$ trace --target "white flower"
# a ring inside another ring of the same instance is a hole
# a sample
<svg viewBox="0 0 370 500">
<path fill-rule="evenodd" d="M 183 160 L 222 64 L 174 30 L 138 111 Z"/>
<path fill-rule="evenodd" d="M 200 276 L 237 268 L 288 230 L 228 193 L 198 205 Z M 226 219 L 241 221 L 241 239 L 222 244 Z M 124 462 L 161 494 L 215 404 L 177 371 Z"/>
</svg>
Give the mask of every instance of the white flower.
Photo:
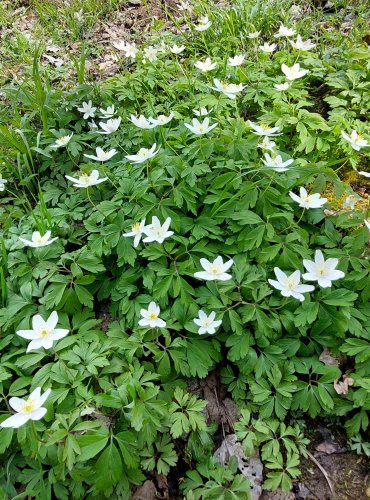
<svg viewBox="0 0 370 500">
<path fill-rule="evenodd" d="M 139 164 L 144 162 L 152 158 L 158 153 L 160 148 L 157 149 L 159 150 L 155 150 L 156 146 L 155 142 L 152 147 L 150 149 L 144 148 L 140 148 L 140 149 L 136 155 L 127 155 L 124 157 L 133 163 L 138 164 Z"/>
<path fill-rule="evenodd" d="M 181 11 L 188 11 L 190 13 L 192 12 L 192 8 L 189 2 L 187 1 L 180 1 L 179 5 L 178 3 L 177 6 L 178 10 Z"/>
<path fill-rule="evenodd" d="M 208 16 L 204 16 L 200 18 L 199 23 L 199 24 L 194 26 L 194 29 L 199 32 L 205 31 L 206 30 L 210 27 L 212 23 L 209 20 Z"/>
<path fill-rule="evenodd" d="M 308 51 L 312 49 L 317 45 L 313 43 L 312 43 L 310 39 L 303 41 L 300 35 L 298 35 L 297 38 L 296 42 L 292 41 L 290 41 L 290 45 L 291 44 L 293 48 L 298 49 L 296 50 Z"/>
<path fill-rule="evenodd" d="M 168 124 L 173 118 L 175 113 L 171 112 L 170 115 L 167 116 L 162 114 L 157 116 L 157 118 L 149 117 L 148 119 L 153 125 L 158 126 L 162 126 Z"/>
<path fill-rule="evenodd" d="M 327 198 L 321 198 L 319 193 L 316 193 L 309 195 L 304 187 L 300 187 L 300 196 L 299 196 L 292 192 L 289 192 L 289 196 L 298 203 L 300 207 L 307 208 L 320 208 L 327 202 Z"/>
<path fill-rule="evenodd" d="M 196 325 L 200 327 L 197 333 L 201 335 L 206 333 L 210 334 L 214 334 L 217 328 L 222 324 L 222 320 L 215 320 L 216 313 L 213 311 L 207 316 L 204 311 L 200 310 L 198 313 L 198 318 L 194 318 L 193 320 Z"/>
<path fill-rule="evenodd" d="M 217 62 L 212 63 L 210 58 L 208 56 L 205 61 L 197 61 L 194 65 L 195 67 L 203 72 L 207 72 L 212 70 L 216 68 L 217 66 Z"/>
<path fill-rule="evenodd" d="M 5 189 L 5 183 L 9 182 L 5 179 L 3 179 L 1 173 L 0 175 L 0 192 L 4 191 Z"/>
<path fill-rule="evenodd" d="M 136 47 L 135 43 L 131 44 L 124 41 L 120 41 L 116 42 L 112 42 L 112 45 L 118 50 L 125 52 L 125 57 L 128 58 L 135 59 L 137 54 L 140 50 Z"/>
<path fill-rule="evenodd" d="M 0 425 L 3 427 L 18 428 L 30 420 L 37 421 L 44 417 L 48 409 L 41 407 L 45 402 L 51 393 L 51 389 L 46 390 L 42 396 L 41 393 L 41 388 L 37 387 L 29 396 L 26 400 L 16 397 L 9 398 L 9 404 L 17 413 L 5 420 Z"/>
<path fill-rule="evenodd" d="M 134 60 L 139 51 L 139 49 L 137 48 L 135 43 L 129 44 L 131 43 L 127 43 L 126 45 L 125 52 L 125 56 Z"/>
<path fill-rule="evenodd" d="M 145 47 L 144 50 L 143 61 L 149 60 L 151 62 L 155 62 L 158 58 L 157 56 L 160 50 L 159 49 L 152 46 L 147 46 L 149 47 Z"/>
<path fill-rule="evenodd" d="M 102 162 L 107 161 L 117 154 L 117 150 L 116 149 L 112 149 L 106 152 L 101 148 L 97 146 L 96 151 L 96 155 L 90 155 L 84 154 L 85 157 L 98 161 Z"/>
<path fill-rule="evenodd" d="M 124 40 L 120 40 L 118 41 L 113 41 L 112 44 L 117 50 L 121 51 L 125 51 L 126 49 L 126 42 Z"/>
<path fill-rule="evenodd" d="M 88 124 L 90 128 L 90 129 L 94 130 L 98 128 L 98 125 L 94 122 L 96 121 L 92 120 L 88 122 Z"/>
<path fill-rule="evenodd" d="M 54 310 L 46 321 L 38 314 L 32 317 L 32 330 L 20 330 L 16 332 L 17 335 L 31 341 L 28 345 L 27 352 L 41 348 L 48 349 L 52 348 L 54 342 L 65 337 L 70 331 L 66 329 L 56 329 L 58 321 L 58 314 Z"/>
<path fill-rule="evenodd" d="M 288 170 L 288 166 L 292 164 L 295 161 L 292 159 L 287 160 L 284 162 L 281 156 L 282 155 L 277 155 L 273 157 L 272 157 L 267 153 L 265 153 L 265 159 L 262 159 L 262 161 L 265 165 L 266 166 L 278 172 L 283 172 Z"/>
<path fill-rule="evenodd" d="M 78 12 L 74 12 L 74 17 L 78 22 L 83 23 L 84 21 L 84 14 L 83 9 L 80 9 Z"/>
<path fill-rule="evenodd" d="M 179 54 L 183 52 L 185 49 L 186 48 L 185 45 L 177 46 L 177 44 L 174 44 L 170 49 L 171 53 L 175 54 Z"/>
<path fill-rule="evenodd" d="M 153 215 L 151 224 L 143 227 L 142 231 L 147 237 L 142 241 L 145 243 L 154 242 L 162 243 L 167 238 L 173 235 L 175 233 L 172 231 L 168 231 L 169 227 L 171 223 L 171 219 L 169 216 L 162 225 L 157 217 Z"/>
<path fill-rule="evenodd" d="M 55 144 L 50 146 L 52 148 L 57 148 L 66 146 L 70 141 L 73 135 L 73 133 L 72 133 L 69 135 L 63 136 L 57 139 L 56 138 Z"/>
<path fill-rule="evenodd" d="M 228 64 L 233 67 L 239 66 L 242 65 L 245 59 L 245 56 L 243 55 L 236 55 L 233 57 L 229 57 L 228 60 Z"/>
<path fill-rule="evenodd" d="M 274 127 L 270 127 L 270 126 L 263 123 L 259 124 L 255 124 L 255 123 L 249 120 L 247 122 L 254 132 L 257 135 L 269 137 L 273 137 L 281 135 L 281 134 L 276 133 L 279 131 L 280 127 L 278 126 Z"/>
<path fill-rule="evenodd" d="M 299 270 L 295 271 L 289 277 L 279 268 L 275 267 L 274 270 L 276 277 L 278 281 L 276 281 L 268 278 L 268 282 L 275 288 L 279 290 L 284 297 L 290 297 L 290 296 L 304 302 L 304 297 L 302 294 L 306 292 L 310 292 L 314 290 L 314 286 L 310 285 L 306 285 L 300 284 L 300 280 L 301 274 Z"/>
<path fill-rule="evenodd" d="M 95 112 L 97 108 L 92 106 L 92 101 L 90 100 L 86 103 L 87 102 L 83 102 L 81 107 L 76 109 L 79 111 L 82 113 L 83 113 L 83 118 L 85 119 L 92 118 L 95 116 Z"/>
<path fill-rule="evenodd" d="M 361 135 L 359 134 L 354 130 L 353 129 L 350 135 L 350 137 L 346 132 L 342 131 L 341 130 L 341 134 L 344 139 L 349 142 L 353 149 L 357 150 L 358 151 L 363 147 L 370 147 L 370 145 L 366 139 Z"/>
<path fill-rule="evenodd" d="M 259 46 L 259 49 L 264 52 L 267 53 L 272 53 L 276 49 L 276 45 L 275 43 L 269 44 L 265 42 L 264 44 Z"/>
<path fill-rule="evenodd" d="M 215 87 L 210 87 L 213 89 L 217 91 L 221 92 L 226 96 L 231 99 L 235 99 L 236 97 L 235 93 L 236 94 L 242 91 L 245 87 L 241 84 L 237 84 L 221 82 L 220 80 L 216 79 L 213 80 Z"/>
<path fill-rule="evenodd" d="M 200 116 L 206 116 L 213 111 L 213 108 L 212 108 L 209 110 L 208 111 L 206 107 L 201 107 L 200 110 L 192 109 L 194 110 L 192 110 L 195 115 L 199 117 Z"/>
<path fill-rule="evenodd" d="M 358 171 L 358 174 L 368 178 L 370 178 L 370 172 L 360 171 Z"/>
<path fill-rule="evenodd" d="M 20 242 L 21 241 L 27 246 L 34 248 L 42 247 L 50 245 L 52 243 L 58 239 L 58 237 L 57 237 L 50 239 L 51 233 L 51 231 L 47 231 L 42 237 L 39 231 L 34 231 L 31 237 L 31 241 L 25 239 L 21 237 L 19 237 Z"/>
<path fill-rule="evenodd" d="M 262 31 L 258 31 L 254 32 L 247 33 L 249 34 L 247 35 L 249 39 L 255 39 L 259 37 L 261 32 Z"/>
<path fill-rule="evenodd" d="M 192 125 L 184 123 L 185 127 L 187 127 L 190 131 L 196 135 L 202 135 L 207 133 L 214 129 L 218 124 L 209 125 L 209 118 L 207 117 L 201 122 L 195 118 L 192 119 Z"/>
<path fill-rule="evenodd" d="M 152 328 L 163 328 L 166 326 L 166 322 L 158 317 L 160 313 L 160 307 L 156 303 L 151 301 L 147 310 L 143 309 L 140 310 L 140 315 L 141 313 L 142 319 L 138 321 L 140 326 L 148 326 Z"/>
<path fill-rule="evenodd" d="M 287 90 L 290 86 L 291 85 L 287 82 L 280 84 L 276 84 L 275 83 L 274 88 L 279 91 L 283 91 Z"/>
<path fill-rule="evenodd" d="M 288 28 L 281 24 L 278 32 L 274 36 L 275 38 L 284 37 L 288 37 L 292 36 L 296 33 L 295 29 L 291 28 Z"/>
<path fill-rule="evenodd" d="M 113 105 L 109 106 L 108 105 L 107 109 L 100 108 L 101 117 L 104 119 L 108 119 L 113 117 L 116 112 L 115 110 L 115 106 Z"/>
<path fill-rule="evenodd" d="M 301 78 L 306 75 L 309 71 L 304 69 L 301 69 L 299 63 L 295 63 L 292 67 L 288 67 L 284 62 L 281 66 L 281 69 L 284 74 L 289 81 L 293 81 L 297 79 Z"/>
<path fill-rule="evenodd" d="M 134 236 L 134 247 L 136 248 L 139 244 L 141 240 L 142 235 L 144 234 L 143 230 L 145 226 L 145 219 L 140 222 L 133 224 L 131 228 L 132 230 L 131 232 L 123 234 L 123 237 L 130 237 Z"/>
<path fill-rule="evenodd" d="M 108 179 L 107 177 L 99 179 L 99 171 L 95 170 L 92 170 L 90 174 L 82 173 L 77 180 L 76 178 L 66 175 L 64 176 L 69 180 L 73 182 L 74 187 L 81 188 L 85 188 L 99 184 L 107 180 Z"/>
<path fill-rule="evenodd" d="M 359 198 L 357 195 L 352 194 L 348 196 L 347 196 L 342 206 L 344 208 L 349 208 L 352 210 L 356 209 L 355 208 L 355 206 Z"/>
<path fill-rule="evenodd" d="M 319 286 L 323 288 L 331 287 L 332 283 L 331 282 L 342 278 L 345 276 L 344 272 L 335 269 L 338 264 L 338 259 L 334 258 L 330 258 L 325 261 L 323 254 L 320 250 L 316 250 L 315 255 L 315 260 L 311 261 L 306 259 L 303 260 L 303 264 L 306 269 L 309 272 L 302 275 L 303 278 L 308 281 L 318 281 Z"/>
<path fill-rule="evenodd" d="M 364 219 L 364 222 L 367 228 L 370 230 L 370 220 L 368 220 Z"/>
<path fill-rule="evenodd" d="M 130 121 L 136 126 L 139 128 L 144 129 L 151 129 L 155 127 L 157 125 L 152 123 L 149 120 L 142 115 L 141 115 L 138 117 L 132 115 L 127 119 Z"/>
<path fill-rule="evenodd" d="M 98 132 L 101 134 L 109 135 L 117 131 L 120 125 L 121 121 L 121 117 L 116 118 L 118 119 L 109 119 L 106 123 L 102 122 L 99 122 L 99 126 L 104 130 Z"/>
<path fill-rule="evenodd" d="M 194 276 L 200 279 L 209 280 L 219 280 L 224 281 L 228 280 L 232 278 L 231 274 L 225 272 L 234 264 L 232 259 L 224 263 L 222 257 L 218 256 L 213 262 L 211 262 L 204 258 L 200 258 L 200 263 L 204 270 L 199 272 L 194 273 Z"/>
<path fill-rule="evenodd" d="M 134 60 L 139 51 L 139 49 L 137 48 L 135 43 L 129 44 L 131 43 L 127 43 L 126 46 L 125 50 L 125 54 L 126 58 L 130 58 Z"/>
<path fill-rule="evenodd" d="M 270 137 L 264 136 L 262 142 L 257 145 L 259 148 L 271 151 L 273 151 L 276 145 L 277 144 L 273 141 L 268 138 Z"/>
</svg>

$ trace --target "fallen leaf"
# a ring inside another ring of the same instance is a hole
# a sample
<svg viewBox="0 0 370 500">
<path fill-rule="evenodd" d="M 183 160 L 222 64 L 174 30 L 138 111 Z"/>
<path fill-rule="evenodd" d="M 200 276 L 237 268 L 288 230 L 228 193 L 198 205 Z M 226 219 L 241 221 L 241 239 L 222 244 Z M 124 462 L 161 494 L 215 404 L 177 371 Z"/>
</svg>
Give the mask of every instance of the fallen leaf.
<svg viewBox="0 0 370 500">
<path fill-rule="evenodd" d="M 260 498 L 262 490 L 263 472 L 263 466 L 261 461 L 258 456 L 258 450 L 255 455 L 251 457 L 246 457 L 243 450 L 241 443 L 237 441 L 237 438 L 235 434 L 229 434 L 223 441 L 220 447 L 215 451 L 214 456 L 216 460 L 220 465 L 225 466 L 227 465 L 231 457 L 235 456 L 238 464 L 238 468 L 245 478 L 249 481 L 251 490 L 250 491 L 250 500 L 257 500 Z"/>
<path fill-rule="evenodd" d="M 334 389 L 337 393 L 338 394 L 344 395 L 348 393 L 349 387 L 353 385 L 354 384 L 354 380 L 353 378 L 344 376 L 343 381 L 335 380 L 333 384 L 334 385 Z"/>
<path fill-rule="evenodd" d="M 135 492 L 132 497 L 132 500 L 155 500 L 156 498 L 156 488 L 153 482 L 149 480 L 146 480 Z"/>
<path fill-rule="evenodd" d="M 340 448 L 339 444 L 334 441 L 330 440 L 326 440 L 315 447 L 316 451 L 327 454 L 328 455 L 335 453 L 337 453 L 341 451 L 341 446 Z"/>
<path fill-rule="evenodd" d="M 339 360 L 331 355 L 331 354 L 328 348 L 325 348 L 321 354 L 319 358 L 320 361 L 326 365 L 331 366 L 329 365 L 335 366 L 339 366 Z"/>
</svg>

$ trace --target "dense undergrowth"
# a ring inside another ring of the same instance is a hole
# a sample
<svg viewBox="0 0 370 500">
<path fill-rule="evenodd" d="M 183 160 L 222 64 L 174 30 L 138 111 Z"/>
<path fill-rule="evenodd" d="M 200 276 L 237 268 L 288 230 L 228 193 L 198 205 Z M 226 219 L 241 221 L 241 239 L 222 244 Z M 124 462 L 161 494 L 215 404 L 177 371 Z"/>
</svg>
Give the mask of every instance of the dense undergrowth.
<svg viewBox="0 0 370 500">
<path fill-rule="evenodd" d="M 133 487 L 158 474 L 169 475 L 180 459 L 187 466 L 187 477 L 179 486 L 185 498 L 248 498 L 248 483 L 232 461 L 226 470 L 213 460 L 215 425 L 207 421 L 204 400 L 187 391 L 189 378 L 204 378 L 216 371 L 240 413 L 234 429 L 247 457 L 258 447 L 266 470 L 264 488 L 289 490 L 299 474 L 299 457 L 306 454 L 305 419 L 318 416 L 332 419 L 345 427 L 348 441 L 357 452 L 370 454 L 368 427 L 370 346 L 369 213 L 366 180 L 370 173 L 367 113 L 370 105 L 369 52 L 360 27 L 345 36 L 335 29 L 325 31 L 314 27 L 316 12 L 294 21 L 289 1 L 278 7 L 272 2 L 242 2 L 226 9 L 202 5 L 181 12 L 181 34 L 161 33 L 142 46 L 116 45 L 118 53 L 129 69 L 102 84 L 85 83 L 83 59 L 76 65 L 80 84 L 64 90 L 51 85 L 36 50 L 31 78 L 3 88 L 4 104 L 0 129 L 2 187 L 1 200 L 1 380 L 0 485 L 3 498 L 128 498 Z M 340 178 L 351 170 L 361 191 L 356 192 Z M 298 35 L 312 44 L 299 45 Z M 296 33 L 283 32 L 282 24 Z"/>
</svg>

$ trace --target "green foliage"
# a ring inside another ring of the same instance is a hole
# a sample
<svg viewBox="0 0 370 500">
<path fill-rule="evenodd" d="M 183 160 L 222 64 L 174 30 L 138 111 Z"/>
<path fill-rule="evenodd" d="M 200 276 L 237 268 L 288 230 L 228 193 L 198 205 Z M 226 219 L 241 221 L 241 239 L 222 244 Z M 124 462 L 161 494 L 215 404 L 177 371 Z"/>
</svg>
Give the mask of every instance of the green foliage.
<svg viewBox="0 0 370 500">
<path fill-rule="evenodd" d="M 246 456 L 252 456 L 256 446 L 259 446 L 261 451 L 261 457 L 264 462 L 266 467 L 274 472 L 268 472 L 264 487 L 268 489 L 273 489 L 282 488 L 286 493 L 292 488 L 292 480 L 296 479 L 300 474 L 298 467 L 300 455 L 306 456 L 306 450 L 309 440 L 304 437 L 303 433 L 298 424 L 290 425 L 287 426 L 284 422 L 273 419 L 253 419 L 249 410 L 241 410 L 241 420 L 235 424 L 235 428 L 237 437 L 241 442 Z"/>
<path fill-rule="evenodd" d="M 225 500 L 240 499 L 249 499 L 249 482 L 240 474 L 236 474 L 237 468 L 237 464 L 234 456 L 229 462 L 228 469 L 217 465 L 212 458 L 209 462 L 198 466 L 196 470 L 189 471 L 186 478 L 181 485 L 181 488 L 185 494 L 185 499 L 190 500 L 211 499 L 216 500 L 227 499 Z"/>
<path fill-rule="evenodd" d="M 12 57 L 27 60 L 29 77 L 1 89 L 5 109 L 0 112 L 0 173 L 5 181 L 0 212 L 2 235 L 0 243 L 1 334 L 0 401 L 2 422 L 11 415 L 10 397 L 26 398 L 37 387 L 50 390 L 43 418 L 14 429 L 0 428 L 0 493 L 15 499 L 21 493 L 36 498 L 129 498 L 133 487 L 156 474 L 172 475 L 189 467 L 181 487 L 186 499 L 246 499 L 250 488 L 233 459 L 225 469 L 212 460 L 217 423 L 207 422 L 205 401 L 190 391 L 190 378 L 204 379 L 213 372 L 220 372 L 223 388 L 235 401 L 241 416 L 234 428 L 247 456 L 258 446 L 266 471 L 264 487 L 288 491 L 299 474 L 299 461 L 309 443 L 296 419 L 327 417 L 345 426 L 353 451 L 369 455 L 368 433 L 370 404 L 369 230 L 363 223 L 369 216 L 368 200 L 359 196 L 337 174 L 364 179 L 348 169 L 368 171 L 369 147 L 356 151 L 340 133 L 355 130 L 369 140 L 365 111 L 369 108 L 369 61 L 359 25 L 345 38 L 336 31 L 319 34 L 312 31 L 318 12 L 294 23 L 297 32 L 317 44 L 314 51 L 295 51 L 286 39 L 277 39 L 278 49 L 272 56 L 257 49 L 261 41 L 248 38 L 251 31 L 261 31 L 264 40 L 272 40 L 280 24 L 293 25 L 287 0 L 276 6 L 268 2 L 237 1 L 232 8 L 195 5 L 195 18 L 184 12 L 172 22 L 179 27 L 188 24 L 192 29 L 158 34 L 159 20 L 134 61 L 116 52 L 122 72 L 104 83 L 89 83 L 87 60 L 92 57 L 88 34 L 98 20 L 120 6 L 118 1 L 91 0 L 61 7 L 52 2 L 32 2 L 39 13 L 39 24 L 59 42 L 61 34 L 86 41 L 80 55 L 72 55 L 78 83 L 67 89 L 54 85 L 55 74 L 46 69 L 41 48 L 31 52 L 29 43 L 18 36 Z M 313 281 L 315 290 L 303 293 L 303 300 L 283 295 L 268 280 L 275 280 L 274 267 L 289 274 L 306 271 L 303 261 L 312 261 L 318 249 L 345 275 L 326 288 Z M 26 351 L 30 341 L 16 333 L 30 328 L 37 313 L 45 319 L 56 310 L 59 328 L 70 332 L 51 347 Z M 274 153 L 295 161 L 285 172 L 265 167 L 261 137 L 255 134 L 248 121 L 279 127 Z M 148 226 L 154 217 L 170 221 L 171 236 L 160 241 L 135 241 L 131 232 L 143 219 Z M 197 279 L 204 258 L 212 262 L 219 256 L 232 262 L 227 281 Z M 100 111 L 113 105 L 122 122 L 115 133 L 99 134 L 89 120 L 104 121 Z M 205 106 L 216 129 L 198 137 L 184 126 Z M 324 207 L 304 209 L 289 195 L 303 187 L 328 199 Z M 310 72 L 281 92 L 274 85 L 284 82 L 280 65 L 298 63 Z M 141 130 L 129 121 L 130 115 L 152 117 L 174 113 L 169 124 Z M 213 78 L 245 86 L 234 100 L 215 90 Z M 58 240 L 39 248 L 25 246 L 20 239 L 48 231 Z M 97 169 L 104 183 L 78 189 L 69 179 L 89 174 Z M 134 164 L 125 157 L 156 144 L 158 153 L 148 161 Z M 141 323 L 152 301 L 158 305 L 163 326 Z M 109 160 L 99 162 L 86 158 L 98 148 L 117 151 Z M 215 327 L 206 324 L 204 333 L 195 321 L 201 311 L 214 315 Z M 162 38 L 167 48 L 159 50 L 154 61 L 145 61 L 145 47 L 158 45 Z M 197 17 L 208 15 L 212 25 L 201 34 L 193 28 Z M 208 56 L 218 65 L 205 74 L 193 65 Z M 227 66 L 228 57 L 241 53 L 246 56 L 243 66 Z M 78 109 L 90 100 L 96 110 L 87 120 Z M 343 377 L 350 377 L 353 383 L 340 395 L 336 388 Z M 187 45 L 181 56 L 168 50 L 174 43 Z M 348 196 L 358 196 L 354 208 L 342 206 Z M 10 21 L 6 8 L 0 5 L 0 20 Z M 66 146 L 54 147 L 63 136 L 71 136 Z M 61 19 L 60 32 L 52 30 Z M 360 18 L 366 8 L 358 6 Z"/>
</svg>

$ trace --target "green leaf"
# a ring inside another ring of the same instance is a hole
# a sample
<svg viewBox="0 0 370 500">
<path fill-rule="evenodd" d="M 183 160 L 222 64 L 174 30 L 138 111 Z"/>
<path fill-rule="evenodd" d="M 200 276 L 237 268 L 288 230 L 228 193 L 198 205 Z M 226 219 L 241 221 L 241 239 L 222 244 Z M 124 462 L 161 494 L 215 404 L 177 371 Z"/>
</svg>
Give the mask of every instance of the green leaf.
<svg viewBox="0 0 370 500">
<path fill-rule="evenodd" d="M 244 331 L 241 335 L 235 334 L 227 338 L 226 342 L 226 346 L 231 348 L 228 353 L 228 358 L 232 361 L 237 361 L 244 358 L 248 353 L 251 341 L 250 332 Z"/>
<path fill-rule="evenodd" d="M 198 376 L 202 378 L 206 377 L 208 373 L 214 365 L 216 361 L 220 360 L 220 354 L 215 350 L 214 343 L 207 340 L 199 339 L 189 339 L 186 352 L 191 376 Z"/>
<path fill-rule="evenodd" d="M 128 431 L 123 431 L 114 436 L 118 443 L 124 461 L 128 468 L 137 468 L 139 464 L 139 457 L 137 453 L 137 437 L 134 432 Z"/>
<path fill-rule="evenodd" d="M 5 451 L 10 445 L 11 444 L 14 430 L 11 428 L 1 428 L 0 431 L 0 454 L 3 454 Z M 6 419 L 2 418 L 2 421 Z"/>
<path fill-rule="evenodd" d="M 78 461 L 84 462 L 92 458 L 98 454 L 101 450 L 105 448 L 109 438 L 109 432 L 106 427 L 102 427 L 102 428 L 96 431 L 92 432 L 88 434 L 75 436 L 81 451 L 80 455 L 78 457 Z"/>
<path fill-rule="evenodd" d="M 85 305 L 91 309 L 93 308 L 93 301 L 94 297 L 93 296 L 85 287 L 75 284 L 74 285 L 74 289 L 79 300 L 81 304 Z"/>
<path fill-rule="evenodd" d="M 260 216 L 253 212 L 248 210 L 243 210 L 239 212 L 234 212 L 234 213 L 231 217 L 232 220 L 240 221 L 244 224 L 253 225 L 260 224 L 264 224 L 264 222 L 261 218 Z"/>
<path fill-rule="evenodd" d="M 118 451 L 113 442 L 102 452 L 94 467 L 95 471 L 95 485 L 98 491 L 103 492 L 106 494 L 112 492 L 113 486 L 117 484 L 120 479 L 123 472 L 122 460 Z"/>
<path fill-rule="evenodd" d="M 352 356 L 356 356 L 356 362 L 362 362 L 367 361 L 370 357 L 370 343 L 362 339 L 358 339 L 352 338 L 346 340 L 341 349 L 341 351 Z"/>
<path fill-rule="evenodd" d="M 105 269 L 104 265 L 103 265 L 98 257 L 91 253 L 87 251 L 85 251 L 77 258 L 76 262 L 80 267 L 90 272 L 95 273 L 103 272 Z"/>
<path fill-rule="evenodd" d="M 117 252 L 118 258 L 117 265 L 122 266 L 126 263 L 131 264 L 129 265 L 134 266 L 137 254 L 133 246 L 133 238 L 121 237 L 119 240 L 117 247 Z"/>
<path fill-rule="evenodd" d="M 325 304 L 338 307 L 339 306 L 352 306 L 354 302 L 358 296 L 358 294 L 349 290 L 345 289 L 337 289 L 324 296 L 322 300 Z"/>
</svg>

